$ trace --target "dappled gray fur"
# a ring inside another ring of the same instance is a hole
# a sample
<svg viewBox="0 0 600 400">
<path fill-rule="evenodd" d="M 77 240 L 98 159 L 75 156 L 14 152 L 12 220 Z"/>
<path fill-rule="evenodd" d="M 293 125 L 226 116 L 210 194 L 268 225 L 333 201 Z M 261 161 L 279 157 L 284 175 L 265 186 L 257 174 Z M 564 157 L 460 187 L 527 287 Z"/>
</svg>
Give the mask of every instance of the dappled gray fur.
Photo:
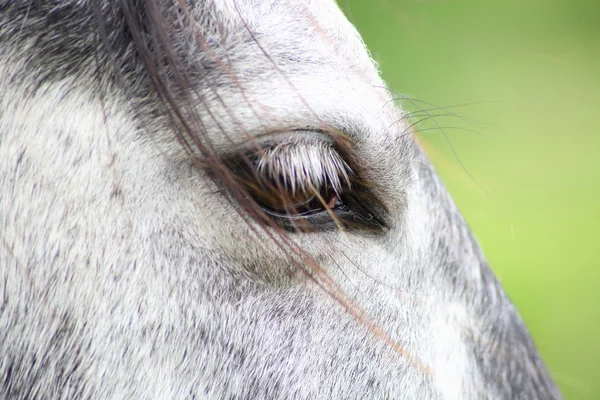
<svg viewBox="0 0 600 400">
<path fill-rule="evenodd" d="M 521 320 L 486 263 L 475 239 L 412 135 L 407 135 L 408 123 L 394 105 L 357 33 L 331 0 L 265 0 L 157 1 L 162 21 L 152 20 L 151 1 L 0 0 L 0 398 L 5 399 L 401 399 L 559 399 L 559 394 Z M 218 170 L 202 146 L 223 158 L 246 148 L 249 137 L 290 144 L 265 163 L 285 170 L 298 186 L 311 179 L 329 181 L 355 174 L 380 205 L 382 228 L 283 233 L 251 216 L 219 178 Z M 298 267 L 298 255 L 276 244 L 285 237 L 313 258 L 349 300 L 345 302 L 325 290 Z M 353 150 L 343 154 L 332 153 L 328 129 L 344 133 Z M 166 36 L 153 41 L 152 23 L 168 27 Z M 168 53 L 176 56 L 179 72 L 168 71 Z M 181 112 L 180 120 L 164 112 L 169 104 Z M 161 94 L 157 75 L 168 90 Z M 189 121 L 189 129 L 181 131 L 181 121 Z M 155 43 L 144 50 L 139 43 Z"/>
</svg>

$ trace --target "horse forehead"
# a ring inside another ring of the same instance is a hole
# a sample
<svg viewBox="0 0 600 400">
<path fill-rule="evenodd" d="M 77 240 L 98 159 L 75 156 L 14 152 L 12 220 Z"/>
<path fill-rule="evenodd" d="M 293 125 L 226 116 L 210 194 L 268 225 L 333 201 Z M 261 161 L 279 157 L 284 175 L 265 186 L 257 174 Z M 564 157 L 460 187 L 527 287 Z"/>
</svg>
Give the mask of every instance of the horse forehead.
<svg viewBox="0 0 600 400">
<path fill-rule="evenodd" d="M 219 126 L 228 126 L 229 135 L 262 131 L 267 120 L 271 131 L 299 126 L 324 125 L 347 132 L 354 132 L 363 140 L 376 136 L 378 141 L 394 134 L 387 127 L 398 118 L 397 109 L 389 100 L 390 94 L 385 89 L 377 68 L 356 29 L 349 22 L 334 1 L 280 0 L 214 0 L 207 4 L 197 5 L 192 14 L 202 32 L 210 38 L 202 41 L 213 48 L 199 56 L 199 66 L 207 59 L 217 58 L 217 64 L 225 63 L 228 67 L 209 69 L 210 80 L 219 82 L 219 87 L 206 87 L 200 82 L 199 89 L 207 93 L 206 101 L 216 100 L 217 96 L 236 106 L 226 107 L 218 100 L 210 101 L 211 111 L 207 127 L 212 123 L 210 119 L 219 118 Z M 238 123 L 233 126 L 228 125 L 232 120 L 243 121 L 243 126 Z"/>
<path fill-rule="evenodd" d="M 377 75 L 377 66 L 372 60 L 360 35 L 356 29 L 346 18 L 334 0 L 213 0 L 213 6 L 217 14 L 230 29 L 246 29 L 255 34 L 257 40 L 286 47 L 291 51 L 301 48 L 308 50 L 312 48 L 320 48 L 330 57 L 336 57 L 344 59 L 350 68 L 359 69 L 361 74 L 366 74 L 373 78 Z"/>
</svg>

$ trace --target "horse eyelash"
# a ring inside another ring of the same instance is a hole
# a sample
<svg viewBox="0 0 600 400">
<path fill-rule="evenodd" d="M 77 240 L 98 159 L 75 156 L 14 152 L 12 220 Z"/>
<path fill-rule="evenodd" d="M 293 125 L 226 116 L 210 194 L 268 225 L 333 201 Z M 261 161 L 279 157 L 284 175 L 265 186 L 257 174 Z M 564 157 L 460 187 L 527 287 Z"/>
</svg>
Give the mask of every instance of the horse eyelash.
<svg viewBox="0 0 600 400">
<path fill-rule="evenodd" d="M 349 165 L 331 145 L 323 143 L 283 143 L 263 148 L 253 155 L 257 175 L 261 178 L 278 182 L 293 195 L 299 192 L 305 193 L 312 193 L 315 188 L 318 190 L 330 187 L 338 196 L 351 188 L 351 178 L 355 175 Z"/>
</svg>

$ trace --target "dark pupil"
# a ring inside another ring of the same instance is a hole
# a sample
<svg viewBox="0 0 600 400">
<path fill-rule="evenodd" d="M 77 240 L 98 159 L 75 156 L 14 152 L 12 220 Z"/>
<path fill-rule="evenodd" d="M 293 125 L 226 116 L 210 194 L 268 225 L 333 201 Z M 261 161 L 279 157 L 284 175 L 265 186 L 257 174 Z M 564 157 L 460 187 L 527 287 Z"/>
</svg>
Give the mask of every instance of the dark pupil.
<svg viewBox="0 0 600 400">
<path fill-rule="evenodd" d="M 294 192 L 293 193 L 289 184 L 286 186 L 282 178 L 279 179 L 259 180 L 258 184 L 246 185 L 250 195 L 262 206 L 267 209 L 274 212 L 284 214 L 307 214 L 325 209 L 325 206 L 321 200 L 322 199 L 326 204 L 330 203 L 335 196 L 335 192 L 329 186 L 322 188 L 317 188 L 319 197 L 308 187 L 304 190 L 305 185 Z"/>
</svg>

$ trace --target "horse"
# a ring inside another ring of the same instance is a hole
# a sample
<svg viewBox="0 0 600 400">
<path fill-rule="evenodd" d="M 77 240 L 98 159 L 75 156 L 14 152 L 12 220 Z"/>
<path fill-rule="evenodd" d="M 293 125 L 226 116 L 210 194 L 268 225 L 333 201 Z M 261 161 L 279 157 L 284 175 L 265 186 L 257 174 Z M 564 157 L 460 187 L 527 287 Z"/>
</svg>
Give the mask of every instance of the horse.
<svg viewBox="0 0 600 400">
<path fill-rule="evenodd" d="M 562 398 L 518 313 L 492 273 L 476 241 L 416 139 L 409 120 L 386 87 L 359 34 L 333 0 L 1 0 L 0 5 L 0 385 L 0 399 L 557 399 Z"/>
</svg>

